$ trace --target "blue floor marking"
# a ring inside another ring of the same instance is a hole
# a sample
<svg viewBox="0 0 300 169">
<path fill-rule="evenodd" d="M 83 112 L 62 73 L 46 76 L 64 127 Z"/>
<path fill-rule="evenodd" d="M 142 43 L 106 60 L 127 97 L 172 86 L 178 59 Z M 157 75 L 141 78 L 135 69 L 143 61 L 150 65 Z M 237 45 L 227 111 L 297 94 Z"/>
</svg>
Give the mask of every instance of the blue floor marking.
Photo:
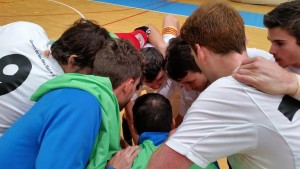
<svg viewBox="0 0 300 169">
<path fill-rule="evenodd" d="M 181 3 L 177 2 L 173 3 L 170 1 L 164 1 L 144 0 L 95 0 L 93 1 L 107 3 L 129 7 L 137 8 L 147 10 L 152 10 L 158 12 L 168 13 L 173 14 L 185 16 L 189 16 L 198 6 L 198 5 L 189 4 Z M 263 14 L 256 13 L 252 12 L 243 11 L 239 11 L 239 12 L 243 19 L 245 23 L 245 25 L 250 26 L 262 28 L 265 28 L 263 24 Z"/>
</svg>

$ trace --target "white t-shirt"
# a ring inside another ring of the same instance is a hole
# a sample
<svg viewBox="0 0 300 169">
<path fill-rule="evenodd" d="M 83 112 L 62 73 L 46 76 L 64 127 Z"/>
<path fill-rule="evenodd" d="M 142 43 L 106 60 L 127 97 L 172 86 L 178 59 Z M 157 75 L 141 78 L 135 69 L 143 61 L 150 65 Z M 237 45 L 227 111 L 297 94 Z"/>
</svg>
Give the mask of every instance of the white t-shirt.
<svg viewBox="0 0 300 169">
<path fill-rule="evenodd" d="M 290 66 L 292 67 L 289 67 L 286 69 L 292 72 L 300 75 L 300 68 L 294 67 Z"/>
<path fill-rule="evenodd" d="M 20 21 L 5 25 L 0 27 L 0 87 L 0 136 L 18 119 L 28 111 L 34 102 L 30 101 L 30 97 L 33 93 L 41 84 L 59 74 L 63 74 L 63 70 L 59 65 L 56 60 L 50 57 L 45 57 L 43 53 L 45 50 L 50 49 L 50 42 L 43 28 L 33 23 Z"/>
<path fill-rule="evenodd" d="M 195 163 L 202 167 L 206 167 L 209 163 L 221 158 L 227 156 L 233 169 L 237 168 L 242 169 L 281 169 L 285 168 L 292 169 L 300 168 L 300 117 L 299 108 L 300 102 L 287 96 L 278 95 L 274 96 L 266 94 L 242 83 L 238 82 L 230 76 L 219 79 L 213 83 L 204 91 L 199 96 L 188 111 L 182 123 L 177 130 L 166 143 L 170 147 L 177 152 L 185 156 Z"/>
<path fill-rule="evenodd" d="M 148 93 L 158 93 L 168 98 L 172 106 L 173 110 L 177 110 L 180 112 L 173 112 L 173 115 L 179 114 L 183 117 L 185 115 L 188 109 L 196 98 L 198 97 L 199 93 L 200 92 L 194 91 L 187 91 L 177 82 L 169 78 L 167 78 L 167 79 L 161 86 L 158 90 L 155 90 L 145 85 L 138 91 L 133 95 L 132 100 L 134 100 L 139 96 L 140 96 L 142 91 L 146 91 Z"/>
<path fill-rule="evenodd" d="M 254 48 L 247 48 L 247 53 L 249 58 L 250 56 L 250 58 L 260 56 L 268 60 L 273 60 L 274 62 L 274 58 L 273 55 L 266 51 L 260 49 Z"/>
</svg>

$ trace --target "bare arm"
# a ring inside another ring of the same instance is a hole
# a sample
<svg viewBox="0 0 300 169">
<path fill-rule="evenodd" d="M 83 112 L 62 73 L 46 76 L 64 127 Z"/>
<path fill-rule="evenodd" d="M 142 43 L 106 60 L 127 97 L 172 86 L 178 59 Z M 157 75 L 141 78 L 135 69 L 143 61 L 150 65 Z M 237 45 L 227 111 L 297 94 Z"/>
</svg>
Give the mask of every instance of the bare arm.
<svg viewBox="0 0 300 169">
<path fill-rule="evenodd" d="M 183 119 L 183 118 L 179 113 L 175 120 L 175 127 L 177 127 L 182 123 Z"/>
<path fill-rule="evenodd" d="M 176 152 L 170 148 L 165 144 L 162 144 L 153 154 L 148 164 L 147 169 L 169 168 L 176 169 L 181 169 L 188 168 L 193 164 L 189 159 L 182 155 Z"/>
<path fill-rule="evenodd" d="M 130 102 L 126 105 L 125 110 L 126 117 L 128 124 L 131 136 L 132 136 L 133 141 L 136 146 L 139 138 L 139 136 L 136 131 L 134 127 L 133 116 L 132 108 L 134 104 L 134 100 L 130 100 Z"/>
<path fill-rule="evenodd" d="M 261 57 L 254 57 L 256 58 L 251 58 L 244 60 L 241 66 L 233 73 L 233 77 L 239 81 L 246 84 L 250 85 L 264 92 L 271 94 L 287 94 L 296 98 L 300 99 L 300 88 L 299 90 L 300 79 L 299 75 L 289 72 L 274 62 L 269 60 L 267 60 Z"/>
<path fill-rule="evenodd" d="M 148 39 L 148 41 L 162 53 L 165 58 L 166 48 L 167 50 L 167 45 L 164 40 L 163 41 L 162 35 L 158 29 L 158 28 L 151 24 L 148 24 L 150 25 L 146 25 L 150 28 L 150 33 Z"/>
</svg>

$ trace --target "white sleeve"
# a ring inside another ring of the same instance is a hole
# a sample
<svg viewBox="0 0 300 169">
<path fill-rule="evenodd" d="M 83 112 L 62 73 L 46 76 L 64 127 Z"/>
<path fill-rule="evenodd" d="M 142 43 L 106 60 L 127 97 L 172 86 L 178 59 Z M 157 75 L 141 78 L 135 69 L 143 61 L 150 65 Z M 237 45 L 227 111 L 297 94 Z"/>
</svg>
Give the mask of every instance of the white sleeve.
<svg viewBox="0 0 300 169">
<path fill-rule="evenodd" d="M 196 127 L 197 125 L 194 126 L 195 128 L 191 128 L 185 130 L 180 130 L 178 136 L 173 136 L 168 140 L 166 144 L 171 148 L 177 152 L 185 156 L 196 164 L 204 168 L 208 166 L 210 163 L 227 156 L 243 151 L 251 151 L 257 146 L 258 129 L 255 124 L 240 124 L 242 125 L 224 126 L 215 126 L 220 129 L 216 129 L 212 132 L 204 131 L 208 129 L 200 128 Z M 196 132 L 202 132 L 203 130 L 203 134 L 196 135 Z M 192 127 L 194 125 L 188 126 Z"/>
<path fill-rule="evenodd" d="M 135 100 L 139 97 L 139 93 L 137 92 L 135 92 L 131 98 L 131 100 Z"/>
<path fill-rule="evenodd" d="M 142 47 L 145 48 L 150 47 L 154 47 L 151 43 L 147 43 Z"/>
<path fill-rule="evenodd" d="M 171 98 L 174 94 L 176 90 L 177 90 L 176 85 L 174 81 L 168 78 L 165 83 L 163 83 L 161 87 L 157 90 L 157 94 L 158 93 L 164 96 L 170 100 Z"/>
</svg>

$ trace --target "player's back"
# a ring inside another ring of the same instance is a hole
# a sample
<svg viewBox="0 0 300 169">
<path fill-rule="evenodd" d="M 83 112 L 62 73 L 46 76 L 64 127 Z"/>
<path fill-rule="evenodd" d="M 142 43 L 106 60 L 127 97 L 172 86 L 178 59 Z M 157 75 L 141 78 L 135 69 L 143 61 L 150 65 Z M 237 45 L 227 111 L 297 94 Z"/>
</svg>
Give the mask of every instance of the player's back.
<svg viewBox="0 0 300 169">
<path fill-rule="evenodd" d="M 230 115 L 224 115 L 223 125 L 231 123 L 231 127 L 239 128 L 240 133 L 235 138 L 237 143 L 234 147 L 236 148 L 240 146 L 240 152 L 228 158 L 233 168 L 279 168 L 277 169 L 286 168 L 293 169 L 300 168 L 300 133 L 300 102 L 289 96 L 275 95 L 266 94 L 251 87 L 235 81 L 232 77 L 226 77 L 219 80 L 213 85 L 223 91 L 227 90 L 222 96 L 226 98 L 226 93 L 228 94 L 228 99 L 223 102 L 230 105 L 223 106 L 223 114 L 232 114 Z M 236 107 L 231 109 L 230 103 Z M 255 132 L 242 132 L 250 130 Z M 232 119 L 225 119 L 227 118 L 231 116 Z M 247 126 L 245 130 L 241 128 Z M 245 140 L 249 141 L 247 145 Z M 252 137 L 249 133 L 253 133 Z"/>
<path fill-rule="evenodd" d="M 52 56 L 45 56 L 44 51 L 50 49 L 50 42 L 44 29 L 38 25 L 29 22 L 20 21 L 1 26 L 0 27 L 0 90 L 0 136 L 21 116 L 29 110 L 33 103 L 30 99 L 30 97 L 33 93 L 41 84 L 57 75 L 62 74 L 63 70 Z"/>
<path fill-rule="evenodd" d="M 248 96 L 250 97 L 254 104 L 256 104 L 261 111 L 262 117 L 257 117 L 258 133 L 258 138 L 257 147 L 255 151 L 249 153 L 249 154 L 254 153 L 265 156 L 266 158 L 255 159 L 263 164 L 264 163 L 273 165 L 277 166 L 271 168 L 300 168 L 300 134 L 299 136 L 300 128 L 300 102 L 293 98 L 287 95 L 283 96 L 279 95 L 274 96 L 263 93 L 254 89 L 250 92 L 247 92 Z"/>
<path fill-rule="evenodd" d="M 227 155 L 232 168 L 255 169 L 266 169 L 264 168 L 280 169 L 284 168 L 295 169 L 300 168 L 300 122 L 299 101 L 288 96 L 276 95 L 269 95 L 249 86 L 236 81 L 233 77 L 229 76 L 218 79 L 214 82 L 206 89 L 199 96 L 188 111 L 182 123 L 177 129 L 176 133 L 171 136 L 166 144 L 178 152 L 184 155 L 189 154 L 196 164 L 200 165 L 204 163 L 215 160 Z M 188 147 L 185 149 L 180 147 Z M 188 145 L 194 145 L 189 147 Z"/>
</svg>

